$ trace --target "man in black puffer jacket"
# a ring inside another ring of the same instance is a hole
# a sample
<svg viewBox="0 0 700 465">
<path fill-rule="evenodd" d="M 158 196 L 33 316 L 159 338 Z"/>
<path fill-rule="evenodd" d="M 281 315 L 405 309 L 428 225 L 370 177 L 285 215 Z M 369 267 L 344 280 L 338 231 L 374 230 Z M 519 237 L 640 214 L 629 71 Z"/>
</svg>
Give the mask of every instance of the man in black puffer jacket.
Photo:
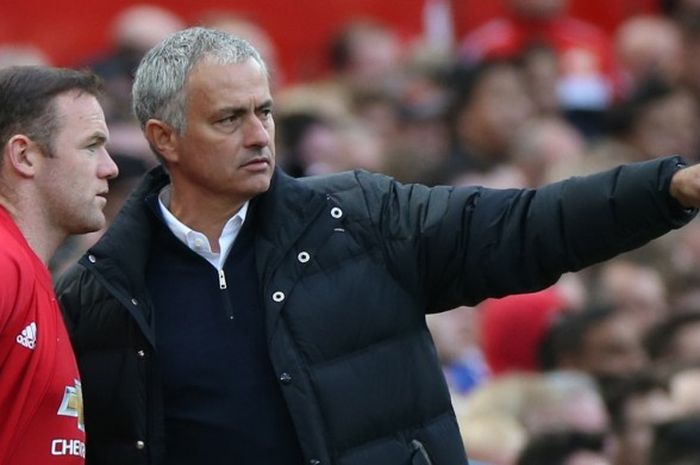
<svg viewBox="0 0 700 465">
<path fill-rule="evenodd" d="M 147 175 L 103 238 L 59 282 L 58 291 L 78 358 L 84 394 L 88 465 L 270 464 L 355 465 L 463 465 L 466 459 L 450 399 L 425 321 L 425 314 L 508 294 L 532 291 L 553 284 L 563 272 L 576 270 L 638 246 L 690 220 L 700 199 L 699 167 L 685 168 L 675 156 L 529 190 L 500 190 L 402 185 L 389 178 L 361 171 L 297 180 L 274 168 L 274 124 L 264 62 L 246 42 L 213 30 L 194 28 L 177 33 L 149 52 L 139 68 L 134 88 L 135 109 L 146 136 L 164 165 Z"/>
</svg>

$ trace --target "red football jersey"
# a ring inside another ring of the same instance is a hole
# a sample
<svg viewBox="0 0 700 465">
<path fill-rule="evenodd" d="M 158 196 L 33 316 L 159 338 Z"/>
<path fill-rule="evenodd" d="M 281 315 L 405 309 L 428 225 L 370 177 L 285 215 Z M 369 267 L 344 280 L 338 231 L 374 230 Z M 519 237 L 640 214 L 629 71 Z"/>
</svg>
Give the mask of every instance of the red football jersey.
<svg viewBox="0 0 700 465">
<path fill-rule="evenodd" d="M 32 250 L 6 210 L 0 207 L 0 465 L 77 465 L 85 463 L 85 436 L 83 424 L 82 392 L 76 361 L 52 286 L 51 276 L 45 266 Z"/>
</svg>

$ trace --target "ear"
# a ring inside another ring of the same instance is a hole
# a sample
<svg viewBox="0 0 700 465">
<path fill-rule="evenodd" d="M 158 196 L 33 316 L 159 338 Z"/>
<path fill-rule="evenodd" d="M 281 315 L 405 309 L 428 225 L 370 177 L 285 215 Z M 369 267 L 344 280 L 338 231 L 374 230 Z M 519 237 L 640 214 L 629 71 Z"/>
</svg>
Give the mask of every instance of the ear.
<svg viewBox="0 0 700 465">
<path fill-rule="evenodd" d="M 19 134 L 11 137 L 5 147 L 5 159 L 4 164 L 8 170 L 11 169 L 20 176 L 26 178 L 31 178 L 35 176 L 41 161 L 45 156 L 41 151 L 40 147 L 27 136 Z"/>
<path fill-rule="evenodd" d="M 174 128 L 162 121 L 157 119 L 149 119 L 146 123 L 144 129 L 144 135 L 153 148 L 157 151 L 164 160 L 169 163 L 176 163 L 178 159 L 178 135 Z"/>
</svg>

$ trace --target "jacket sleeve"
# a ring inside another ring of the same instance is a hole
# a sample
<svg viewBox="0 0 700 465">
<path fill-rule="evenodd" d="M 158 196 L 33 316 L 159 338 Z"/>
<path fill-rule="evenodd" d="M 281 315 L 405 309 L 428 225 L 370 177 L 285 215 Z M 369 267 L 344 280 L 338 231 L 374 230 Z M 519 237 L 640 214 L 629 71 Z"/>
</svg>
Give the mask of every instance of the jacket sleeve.
<svg viewBox="0 0 700 465">
<path fill-rule="evenodd" d="M 684 209 L 669 194 L 670 179 L 683 162 L 677 156 L 618 167 L 592 176 L 573 178 L 536 189 L 518 190 L 498 190 L 475 187 L 458 188 L 403 185 L 389 180 L 366 182 L 363 187 L 371 220 L 379 235 L 390 272 L 408 289 L 415 289 L 428 311 L 441 311 L 461 305 L 473 305 L 486 298 L 533 291 L 553 284 L 564 272 L 577 270 L 639 246 L 690 221 L 696 212 Z"/>
</svg>

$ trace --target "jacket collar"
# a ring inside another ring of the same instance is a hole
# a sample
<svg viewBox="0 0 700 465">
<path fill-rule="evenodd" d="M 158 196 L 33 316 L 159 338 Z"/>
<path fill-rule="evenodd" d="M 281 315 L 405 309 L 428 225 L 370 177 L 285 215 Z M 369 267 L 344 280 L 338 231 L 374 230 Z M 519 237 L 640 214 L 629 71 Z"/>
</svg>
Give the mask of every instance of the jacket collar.
<svg viewBox="0 0 700 465">
<path fill-rule="evenodd" d="M 162 167 L 158 166 L 145 175 L 144 179 L 129 197 L 102 238 L 87 252 L 94 256 L 98 263 L 102 263 L 98 268 L 109 265 L 121 270 L 124 275 L 128 276 L 132 286 L 138 283 L 140 288 L 145 281 L 144 274 L 149 255 L 150 241 L 152 237 L 155 217 L 146 203 L 146 197 L 152 193 L 156 194 L 170 182 L 169 177 Z"/>
<path fill-rule="evenodd" d="M 90 267 L 88 256 L 93 255 L 96 260 L 95 268 L 103 270 L 107 267 L 119 270 L 128 281 L 120 283 L 133 293 L 145 295 L 145 273 L 155 218 L 145 201 L 148 196 L 157 193 L 170 182 L 169 177 L 163 168 L 159 166 L 147 173 L 140 184 L 127 200 L 112 224 L 105 234 L 80 262 Z M 263 283 L 268 276 L 263 276 L 263 270 L 270 270 L 279 262 L 289 248 L 303 232 L 312 219 L 318 215 L 327 203 L 327 197 L 311 189 L 302 182 L 285 174 L 281 169 L 276 168 L 271 181 L 270 189 L 252 200 L 251 205 L 256 237 L 256 250 L 259 272 Z"/>
<path fill-rule="evenodd" d="M 81 260 L 81 264 L 92 270 L 103 285 L 131 314 L 147 339 L 155 347 L 152 319 L 152 306 L 146 286 L 145 274 L 156 218 L 147 202 L 148 197 L 156 194 L 169 183 L 169 177 L 161 166 L 150 171 L 125 203 L 109 229 L 96 245 Z M 269 190 L 250 201 L 255 230 L 256 264 L 260 281 L 264 288 L 270 281 L 275 270 L 287 252 L 311 222 L 328 204 L 328 197 L 316 192 L 297 180 L 276 169 Z M 273 327 L 280 311 L 267 314 L 267 327 Z M 133 302 L 142 302 L 139 306 Z"/>
<path fill-rule="evenodd" d="M 273 177 L 270 189 L 265 193 L 254 199 L 252 208 L 256 219 L 256 257 L 258 272 L 261 279 L 261 284 L 265 284 L 270 278 L 269 273 L 275 269 L 286 253 L 313 220 L 327 204 L 326 196 L 311 189 L 299 180 L 291 177 L 282 171 L 277 169 Z"/>
</svg>

